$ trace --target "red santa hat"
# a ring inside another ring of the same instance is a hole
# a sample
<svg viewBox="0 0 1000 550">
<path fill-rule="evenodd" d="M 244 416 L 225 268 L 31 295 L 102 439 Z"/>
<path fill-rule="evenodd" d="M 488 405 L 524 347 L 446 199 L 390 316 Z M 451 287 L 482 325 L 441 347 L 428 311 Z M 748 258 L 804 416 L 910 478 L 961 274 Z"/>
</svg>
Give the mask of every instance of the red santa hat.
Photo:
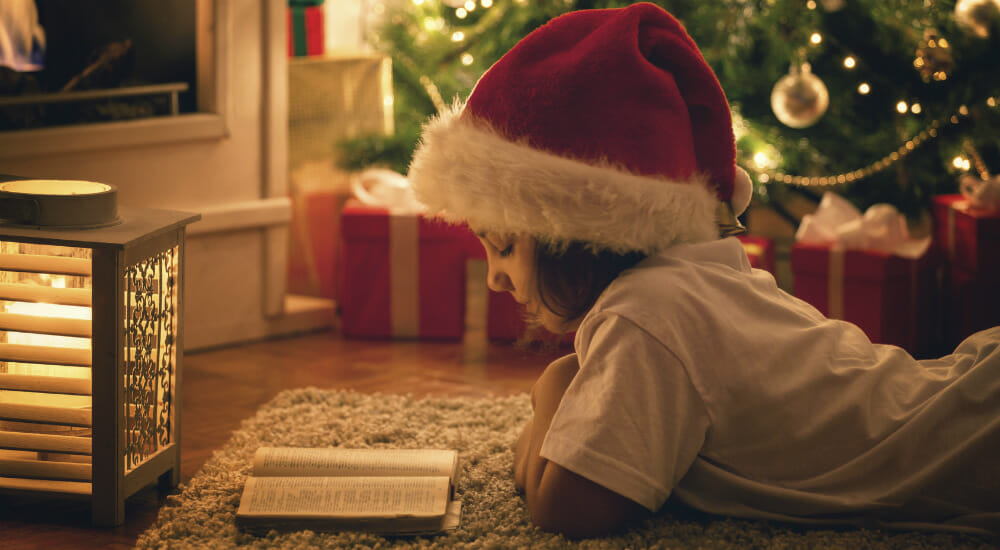
<svg viewBox="0 0 1000 550">
<path fill-rule="evenodd" d="M 681 24 L 670 14 L 653 4 L 641 3 L 624 8 L 574 11 L 554 19 L 525 37 L 483 75 L 464 104 L 458 103 L 426 124 L 408 174 L 420 202 L 447 219 L 466 221 L 476 230 L 507 234 L 526 233 L 551 242 L 583 241 L 603 250 L 651 252 L 677 244 L 712 240 L 720 237 L 716 216 L 719 201 L 729 202 L 737 215 L 749 204 L 752 187 L 746 172 L 736 166 L 736 151 L 729 106 L 718 80 Z"/>
</svg>

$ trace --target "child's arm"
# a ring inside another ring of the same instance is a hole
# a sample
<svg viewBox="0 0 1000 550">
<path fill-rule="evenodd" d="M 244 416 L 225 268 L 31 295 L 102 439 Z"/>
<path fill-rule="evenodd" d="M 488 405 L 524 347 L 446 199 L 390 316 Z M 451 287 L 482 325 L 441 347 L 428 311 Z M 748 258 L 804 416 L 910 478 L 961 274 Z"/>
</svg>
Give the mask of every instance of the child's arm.
<svg viewBox="0 0 1000 550">
<path fill-rule="evenodd" d="M 528 507 L 533 522 L 544 530 L 558 532 L 570 537 L 579 538 L 603 535 L 622 527 L 628 519 L 645 511 L 639 504 L 539 456 L 541 446 L 555 412 L 567 388 L 579 369 L 576 355 L 572 354 L 559 359 L 547 367 L 534 386 L 532 393 L 534 416 L 527 429 L 531 432 L 523 435 L 515 453 L 515 484 L 522 478 Z"/>
</svg>

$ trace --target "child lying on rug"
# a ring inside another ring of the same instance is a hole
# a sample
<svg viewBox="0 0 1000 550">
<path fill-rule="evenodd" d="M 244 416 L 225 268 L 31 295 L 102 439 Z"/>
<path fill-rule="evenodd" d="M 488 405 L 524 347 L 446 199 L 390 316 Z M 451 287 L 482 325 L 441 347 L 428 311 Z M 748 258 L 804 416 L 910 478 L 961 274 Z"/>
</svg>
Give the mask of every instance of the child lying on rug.
<svg viewBox="0 0 1000 550">
<path fill-rule="evenodd" d="M 750 268 L 744 249 L 731 235 L 752 194 L 748 175 L 737 166 L 730 110 L 722 89 L 691 38 L 671 15 L 650 3 L 621 9 L 578 11 L 559 17 L 525 38 L 482 76 L 466 102 L 428 122 L 409 174 L 420 200 L 447 219 L 465 221 L 479 234 L 488 255 L 490 288 L 509 292 L 553 332 L 576 331 L 575 353 L 549 365 L 533 388 L 534 416 L 517 445 L 515 477 L 536 525 L 576 537 L 604 534 L 662 506 L 669 497 L 708 513 L 811 523 L 859 523 L 1000 533 L 1000 328 L 975 334 L 942 359 L 918 361 L 897 347 L 872 344 L 857 326 L 826 318 L 809 305 L 781 291 L 769 273 Z"/>
</svg>

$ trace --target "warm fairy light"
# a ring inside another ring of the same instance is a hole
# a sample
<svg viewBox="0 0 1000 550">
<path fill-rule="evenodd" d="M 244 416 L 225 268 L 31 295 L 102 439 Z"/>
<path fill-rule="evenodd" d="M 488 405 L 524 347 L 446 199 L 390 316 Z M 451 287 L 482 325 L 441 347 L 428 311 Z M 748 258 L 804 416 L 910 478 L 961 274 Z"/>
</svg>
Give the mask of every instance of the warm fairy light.
<svg viewBox="0 0 1000 550">
<path fill-rule="evenodd" d="M 818 33 L 814 33 L 811 35 L 810 40 L 813 45 L 820 44 L 822 41 L 822 36 Z"/>
<path fill-rule="evenodd" d="M 852 56 L 847 56 L 844 60 L 844 66 L 849 69 L 853 69 L 856 65 L 856 61 L 854 57 Z"/>
<path fill-rule="evenodd" d="M 414 5 L 415 5 L 419 6 L 423 4 L 424 0 L 412 0 Z"/>
<path fill-rule="evenodd" d="M 815 1 L 813 0 L 808 0 L 807 4 L 806 4 L 808 9 L 811 10 L 815 10 L 817 6 Z"/>
<path fill-rule="evenodd" d="M 768 183 L 770 180 L 770 176 L 766 173 L 762 173 L 758 175 L 758 179 L 760 183 Z"/>
<path fill-rule="evenodd" d="M 970 161 L 966 158 L 961 156 L 956 156 L 953 160 L 952 165 L 957 169 L 966 171 L 970 169 L 971 165 Z"/>
<path fill-rule="evenodd" d="M 996 98 L 992 97 L 989 97 L 986 101 L 987 105 L 991 107 L 995 107 L 997 106 L 997 102 Z"/>
<path fill-rule="evenodd" d="M 427 18 L 424 20 L 425 28 L 429 31 L 439 31 L 443 29 L 445 24 L 444 20 L 441 18 Z"/>
<path fill-rule="evenodd" d="M 917 114 L 921 113 L 922 109 L 921 105 L 919 103 L 915 103 L 911 105 L 910 109 L 911 113 L 916 114 Z"/>
<path fill-rule="evenodd" d="M 391 95 L 385 95 L 383 99 L 383 105 L 387 107 L 391 107 L 394 103 L 394 97 Z"/>
<path fill-rule="evenodd" d="M 959 108 L 959 114 L 963 116 L 967 116 L 968 114 L 968 109 L 966 105 L 961 105 Z"/>
<path fill-rule="evenodd" d="M 762 152 L 758 152 L 754 154 L 754 162 L 758 168 L 766 168 L 769 163 L 769 160 L 766 154 Z"/>
<path fill-rule="evenodd" d="M 474 61 L 474 59 L 472 55 L 468 53 L 464 53 L 461 57 L 461 60 L 462 64 L 467 66 L 472 64 Z"/>
<path fill-rule="evenodd" d="M 454 42 L 459 42 L 463 40 L 464 40 L 465 36 L 463 32 L 461 31 L 457 31 L 452 34 L 451 39 Z"/>
<path fill-rule="evenodd" d="M 474 11 L 476 7 L 476 3 L 472 0 L 467 0 L 464 6 L 467 11 L 470 12 Z"/>
<path fill-rule="evenodd" d="M 489 8 L 493 5 L 493 1 L 491 0 L 481 0 L 481 4 L 483 8 Z"/>
<path fill-rule="evenodd" d="M 456 17 L 460 19 L 464 19 L 468 14 L 467 10 L 461 7 L 456 9 L 455 13 Z"/>
<path fill-rule="evenodd" d="M 858 88 L 858 92 L 863 95 L 867 95 L 870 91 L 870 86 L 868 83 L 864 82 L 860 84 Z"/>
<path fill-rule="evenodd" d="M 899 101 L 896 106 L 897 111 L 901 114 L 903 114 L 907 112 L 909 107 L 905 101 Z"/>
</svg>

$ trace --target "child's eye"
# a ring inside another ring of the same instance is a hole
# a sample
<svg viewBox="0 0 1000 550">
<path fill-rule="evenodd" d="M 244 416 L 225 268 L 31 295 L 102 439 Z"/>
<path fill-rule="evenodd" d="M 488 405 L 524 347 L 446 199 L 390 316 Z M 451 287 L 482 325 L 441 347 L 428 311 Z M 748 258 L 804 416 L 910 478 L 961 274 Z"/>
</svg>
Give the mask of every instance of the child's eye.
<svg viewBox="0 0 1000 550">
<path fill-rule="evenodd" d="M 498 254 L 501 257 L 506 257 L 510 255 L 512 253 L 513 249 L 513 244 L 512 244 L 510 245 L 509 245 L 505 248 L 499 251 Z"/>
</svg>

